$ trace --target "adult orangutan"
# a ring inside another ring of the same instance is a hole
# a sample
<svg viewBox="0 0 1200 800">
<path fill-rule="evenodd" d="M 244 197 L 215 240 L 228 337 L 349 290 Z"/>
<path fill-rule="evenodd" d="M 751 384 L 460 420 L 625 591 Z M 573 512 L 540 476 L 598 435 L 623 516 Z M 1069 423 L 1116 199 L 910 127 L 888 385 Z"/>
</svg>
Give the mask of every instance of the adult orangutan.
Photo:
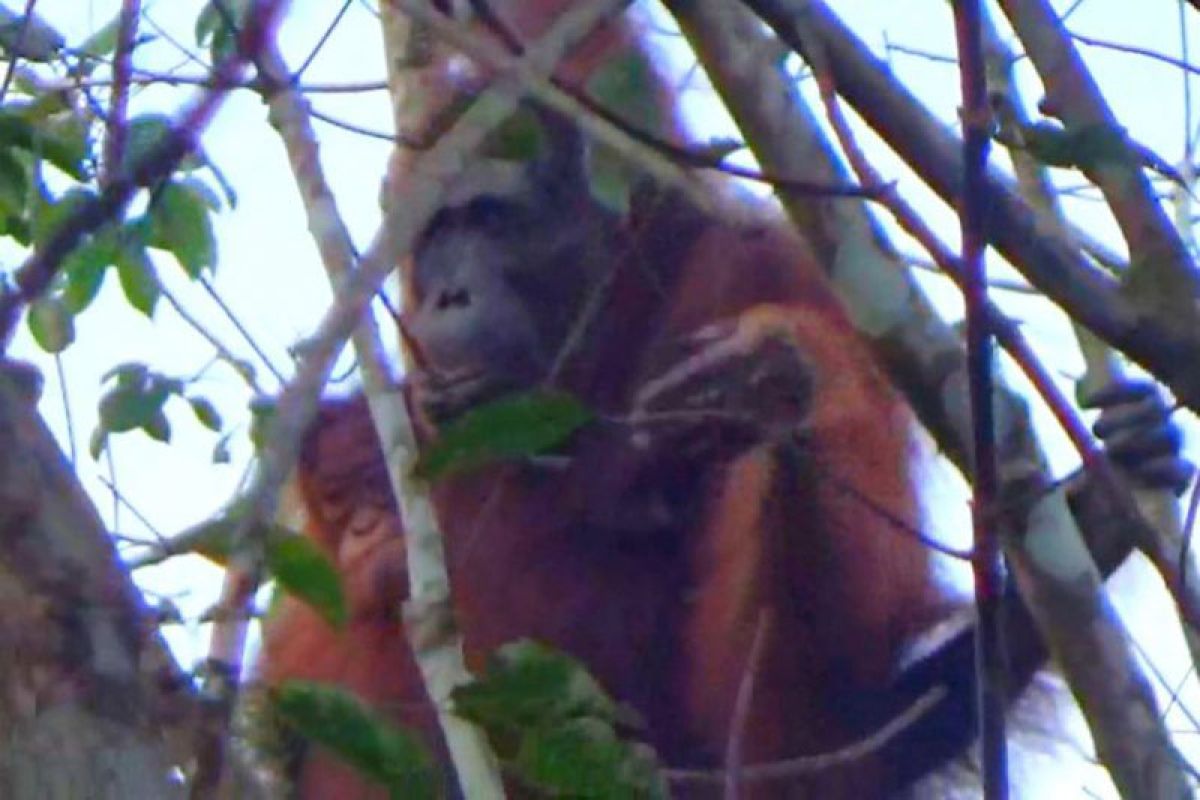
<svg viewBox="0 0 1200 800">
<path fill-rule="evenodd" d="M 588 146 L 569 120 L 525 109 L 540 129 L 540 146 L 530 160 L 475 163 L 421 235 L 404 272 L 403 326 L 420 368 L 408 379 L 427 441 L 464 412 L 512 392 L 547 386 L 573 393 L 596 415 L 553 456 L 493 464 L 434 484 L 433 497 L 445 538 L 457 615 L 472 666 L 502 643 L 525 637 L 546 642 L 582 660 L 606 689 L 643 715 L 645 738 L 670 767 L 720 768 L 734 732 L 738 689 L 749 674 L 754 684 L 739 721 L 740 764 L 755 764 L 832 751 L 873 733 L 935 682 L 950 686 L 954 700 L 890 745 L 828 770 L 749 788 L 770 797 L 863 798 L 887 796 L 965 748 L 971 742 L 969 646 L 901 674 L 901 654 L 947 607 L 931 580 L 929 551 L 910 531 L 919 525 L 910 467 L 913 420 L 860 341 L 801 241 L 779 220 L 699 209 L 681 193 L 643 182 L 621 212 L 597 200 L 587 168 Z M 354 619 L 338 633 L 294 600 L 267 628 L 263 670 L 268 685 L 294 677 L 335 682 L 437 742 L 438 733 L 397 616 L 406 588 L 401 527 L 365 401 L 327 400 L 303 450 L 297 476 L 309 531 L 332 554 L 349 588 Z M 308 754 L 297 777 L 301 797 L 371 797 L 371 788 L 328 755 Z M 511 32 L 532 41 L 566 3 L 494 3 L 492 11 Z M 618 22 L 585 48 L 593 65 L 606 50 L 630 46 L 637 34 Z"/>
</svg>

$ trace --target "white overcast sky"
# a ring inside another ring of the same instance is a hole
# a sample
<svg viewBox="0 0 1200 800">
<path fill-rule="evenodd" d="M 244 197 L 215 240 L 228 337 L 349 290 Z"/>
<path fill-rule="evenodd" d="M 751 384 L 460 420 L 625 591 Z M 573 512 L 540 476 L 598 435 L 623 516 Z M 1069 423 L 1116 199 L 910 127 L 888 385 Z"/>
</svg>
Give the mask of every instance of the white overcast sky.
<svg viewBox="0 0 1200 800">
<path fill-rule="evenodd" d="M 215 280 L 216 288 L 275 364 L 288 368 L 287 348 L 311 330 L 328 302 L 328 289 L 291 182 L 283 150 L 255 95 L 234 93 L 203 138 L 205 149 L 237 190 L 238 208 L 217 218 L 220 258 Z M 79 474 L 107 520 L 121 534 L 145 538 L 148 529 L 126 509 L 117 512 L 100 476 L 108 476 L 108 465 L 87 456 L 87 439 L 95 424 L 100 376 L 115 363 L 142 360 L 170 374 L 191 375 L 208 363 L 213 351 L 163 301 L 152 321 L 127 308 L 111 275 L 97 304 L 78 321 L 78 340 L 61 358 L 72 422 L 69 427 L 55 364 L 22 335 L 15 352 L 43 366 L 48 380 L 41 411 L 69 452 L 74 440 Z M 124 495 L 159 532 L 167 535 L 208 518 L 233 493 L 251 450 L 243 435 L 233 436 L 234 464 L 214 467 L 210 454 L 217 438 L 194 423 L 181 403 L 171 410 L 175 444 L 164 448 L 137 433 L 112 439 L 115 481 Z M 1139 140 L 1173 163 L 1183 157 L 1184 82 L 1178 70 L 1139 56 L 1081 48 L 1117 114 Z M 378 223 L 378 187 L 388 149 L 384 143 L 318 123 L 324 165 L 357 245 L 365 245 Z M 836 9 L 880 54 L 885 42 L 943 55 L 953 55 L 953 31 L 945 0 L 838 0 Z M 1086 0 L 1070 18 L 1073 31 L 1178 56 L 1182 50 L 1176 1 Z M 381 81 L 384 70 L 377 23 L 361 2 L 356 1 L 304 76 L 307 83 Z M 1160 588 L 1140 570 L 1129 570 L 1117 581 L 1133 632 L 1171 682 L 1183 676 L 1186 666 L 1174 626 L 1146 623 L 1168 613 Z M 194 621 L 214 600 L 218 573 L 198 559 L 186 559 L 140 577 L 147 590 L 170 598 Z M 1001 296 L 1042 350 L 1051 367 L 1067 377 L 1081 370 L 1067 324 L 1044 302 Z M 893 70 L 946 121 L 955 119 L 959 80 L 952 65 L 893 52 Z M 284 50 L 293 68 L 308 55 L 342 4 L 296 0 L 282 32 Z M 41 0 L 36 9 L 75 43 L 115 15 L 118 0 Z M 312 95 L 316 110 L 376 131 L 387 132 L 391 117 L 384 92 Z M 180 269 L 167 258 L 158 260 L 160 276 L 220 339 L 245 354 L 240 339 L 205 293 L 181 279 Z M 957 220 L 910 178 L 892 155 L 876 145 L 871 152 L 878 167 L 926 210 L 949 241 L 957 239 Z M 1094 774 L 1054 768 L 1061 752 L 1032 760 L 1026 768 L 1042 776 L 1037 792 L 1111 791 Z M 229 369 L 216 367 L 197 388 L 213 400 L 230 425 L 245 423 L 245 389 Z M 160 0 L 144 4 L 148 14 L 170 37 L 189 48 L 200 1 Z M 961 536 L 969 522 L 962 496 L 941 491 L 929 527 L 945 537 Z M 199 74 L 164 34 L 138 52 L 138 66 Z M 1120 250 L 1120 242 L 1101 203 L 1083 199 L 1070 205 L 1073 217 Z M 131 103 L 133 111 L 175 111 L 191 90 L 155 88 L 138 92 Z M 186 660 L 203 652 L 203 626 L 192 623 L 171 631 L 171 640 Z M 721 124 L 704 89 L 687 93 L 699 129 Z M 1055 469 L 1064 473 L 1077 461 L 1060 435 L 1045 423 Z M 956 291 L 937 278 L 923 281 L 950 315 L 959 314 Z M 1200 14 L 1187 12 L 1193 50 L 1200 48 Z M 21 254 L 0 245 L 0 268 L 15 266 Z M 1190 435 L 1189 453 L 1200 458 L 1198 436 Z M 270 374 L 260 367 L 259 377 L 273 390 Z M 1037 100 L 1036 83 L 1028 81 L 1030 100 Z M 1187 696 L 1199 708 L 1194 681 Z M 17 11 L 23 3 L 1 0 Z M 1047 748 L 1041 739 L 1031 749 Z"/>
</svg>

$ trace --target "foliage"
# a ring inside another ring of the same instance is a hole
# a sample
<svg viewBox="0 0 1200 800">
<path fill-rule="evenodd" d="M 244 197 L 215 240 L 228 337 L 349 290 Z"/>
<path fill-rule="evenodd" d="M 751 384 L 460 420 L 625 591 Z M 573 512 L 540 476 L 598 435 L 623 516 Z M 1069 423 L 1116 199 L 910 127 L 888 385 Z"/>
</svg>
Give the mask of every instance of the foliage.
<svg viewBox="0 0 1200 800">
<path fill-rule="evenodd" d="M 530 640 L 503 645 L 490 657 L 486 670 L 475 682 L 459 688 L 453 694 L 455 713 L 480 725 L 487 732 L 499 757 L 525 783 L 548 796 L 571 798 L 654 798 L 668 795 L 651 748 L 625 738 L 621 732 L 637 725 L 637 716 L 607 695 L 583 665 L 562 653 Z"/>
<path fill-rule="evenodd" d="M 666 122 L 663 117 L 656 92 L 654 68 L 643 56 L 631 55 L 611 59 L 588 80 L 588 92 L 603 108 L 613 110 L 627 123 L 651 135 L 663 135 Z M 590 188 L 595 198 L 615 211 L 622 212 L 628 210 L 632 189 L 638 177 L 625 158 L 608 147 L 597 146 L 589 153 L 588 172 Z"/>
<path fill-rule="evenodd" d="M 472 409 L 445 427 L 436 441 L 422 452 L 417 465 L 417 476 L 434 481 L 450 474 L 472 470 L 497 460 L 535 455 L 548 451 L 561 443 L 592 418 L 591 412 L 572 396 L 563 392 L 535 390 L 502 398 Z"/>
<path fill-rule="evenodd" d="M 339 688 L 310 682 L 292 681 L 280 687 L 273 695 L 273 707 L 280 719 L 306 739 L 330 751 L 349 763 L 360 773 L 385 787 L 393 798 L 419 800 L 438 796 L 438 778 L 429 754 L 412 733 L 391 725 L 354 696 Z"/>
<path fill-rule="evenodd" d="M 189 381 L 164 375 L 141 363 L 126 363 L 113 368 L 103 377 L 110 385 L 100 402 L 98 427 L 93 431 L 90 442 L 90 453 L 98 459 L 107 444 L 110 434 L 141 430 L 153 439 L 166 443 L 171 441 L 171 427 L 164 410 L 167 401 L 174 396 L 186 401 L 197 421 L 204 427 L 218 433 L 222 428 L 222 419 L 212 403 L 202 396 L 190 392 Z"/>
</svg>

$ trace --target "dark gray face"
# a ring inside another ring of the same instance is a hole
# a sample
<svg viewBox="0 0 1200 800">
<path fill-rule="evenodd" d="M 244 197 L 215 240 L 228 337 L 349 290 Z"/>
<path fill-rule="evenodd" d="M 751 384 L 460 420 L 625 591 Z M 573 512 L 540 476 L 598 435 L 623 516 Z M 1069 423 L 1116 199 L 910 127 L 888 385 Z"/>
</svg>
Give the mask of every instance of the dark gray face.
<svg viewBox="0 0 1200 800">
<path fill-rule="evenodd" d="M 596 280 L 613 258 L 613 220 L 590 196 L 582 175 L 577 137 L 569 137 L 528 163 L 482 162 L 470 169 L 418 240 L 409 277 L 405 330 L 419 348 L 423 368 L 433 377 L 446 383 L 479 382 L 470 393 L 492 395 L 502 390 L 529 387 L 546 376 Z"/>
<path fill-rule="evenodd" d="M 418 342 L 428 370 L 449 375 L 464 369 L 485 370 L 510 377 L 515 384 L 531 384 L 545 369 L 549 355 L 532 310 L 538 288 L 538 272 L 548 268 L 538 246 L 541 235 L 531 209 L 486 195 L 459 207 L 441 210 L 416 248 L 410 290 L 414 295 L 407 321 L 407 332 Z"/>
</svg>

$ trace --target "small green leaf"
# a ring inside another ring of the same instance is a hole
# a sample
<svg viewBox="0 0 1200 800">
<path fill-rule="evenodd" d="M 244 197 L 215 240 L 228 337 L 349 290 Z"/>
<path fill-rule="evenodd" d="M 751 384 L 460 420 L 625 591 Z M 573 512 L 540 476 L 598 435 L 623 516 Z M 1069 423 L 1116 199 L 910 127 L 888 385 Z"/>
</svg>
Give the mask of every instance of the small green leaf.
<svg viewBox="0 0 1200 800">
<path fill-rule="evenodd" d="M 566 393 L 549 391 L 533 391 L 503 398 L 471 410 L 444 428 L 435 442 L 421 455 L 416 470 L 418 476 L 433 481 L 447 474 L 468 471 L 498 460 L 533 455 L 546 451 L 562 443 L 577 429 L 592 419 L 592 413 L 572 396 Z"/>
<path fill-rule="evenodd" d="M 135 362 L 125 362 L 111 368 L 101 376 L 101 382 L 107 382 L 114 379 L 120 387 L 140 387 L 148 380 L 151 374 L 149 367 L 145 363 Z"/>
<path fill-rule="evenodd" d="M 212 453 L 212 462 L 215 464 L 229 464 L 232 460 L 232 456 L 230 448 L 230 441 L 233 433 L 230 431 L 221 436 L 214 446 Z"/>
<path fill-rule="evenodd" d="M 88 189 L 77 187 L 66 192 L 59 198 L 35 205 L 33 216 L 33 231 L 36 243 L 42 245 L 55 235 L 64 223 L 86 204 L 95 202 L 95 195 Z"/>
<path fill-rule="evenodd" d="M 34 142 L 34 152 L 43 156 L 62 172 L 78 180 L 85 180 L 89 175 L 86 165 L 86 161 L 90 154 L 89 128 L 87 122 L 78 116 L 74 109 L 63 112 L 55 113 L 40 119 L 36 129 L 38 134 Z"/>
<path fill-rule="evenodd" d="M 0 7 L 0 47 L 8 58 L 17 57 L 30 61 L 45 63 L 55 60 L 63 48 L 65 40 L 61 34 L 37 14 L 31 15 L 29 19 L 6 8 Z"/>
<path fill-rule="evenodd" d="M 122 289 L 129 304 L 147 316 L 152 316 L 157 303 L 161 295 L 161 290 L 153 264 L 145 251 L 131 246 L 119 248 L 115 262 Z"/>
<path fill-rule="evenodd" d="M 30 331 L 37 344 L 44 350 L 51 353 L 63 352 L 75 339 L 74 318 L 68 306 L 60 296 L 48 295 L 38 299 L 30 306 L 27 319 Z"/>
<path fill-rule="evenodd" d="M 100 423 L 104 431 L 118 433 L 149 426 L 161 433 L 164 426 L 156 419 L 162 415 L 163 407 L 170 394 L 177 392 L 179 387 L 176 382 L 154 373 L 144 372 L 140 381 L 135 382 L 135 376 L 140 369 L 145 369 L 140 365 L 127 365 L 119 368 L 117 384 L 101 398 L 99 406 Z M 166 433 L 169 437 L 169 425 Z"/>
<path fill-rule="evenodd" d="M 110 56 L 115 52 L 118 42 L 121 16 L 119 12 L 106 23 L 89 36 L 76 49 L 76 53 L 88 62 L 97 62 L 104 57 Z"/>
<path fill-rule="evenodd" d="M 476 681 L 453 690 L 454 713 L 490 729 L 526 729 L 552 721 L 588 717 L 610 722 L 628 721 L 625 713 L 579 662 L 567 655 L 534 641 L 524 640 L 503 645 L 489 658 L 484 672 Z"/>
<path fill-rule="evenodd" d="M 218 433 L 222 430 L 223 423 L 220 415 L 213 404 L 205 398 L 199 397 L 188 397 L 187 400 L 200 424 L 212 431 Z"/>
<path fill-rule="evenodd" d="M 0 149 L 0 210 L 7 214 L 22 216 L 26 213 L 28 203 L 30 198 L 29 189 L 29 173 L 24 163 L 9 149 Z"/>
<path fill-rule="evenodd" d="M 212 39 L 224 26 L 222 15 L 210 1 L 205 6 L 197 17 L 194 29 L 195 44 L 202 47 L 207 45 Z"/>
<path fill-rule="evenodd" d="M 197 183 L 169 182 L 158 192 L 148 211 L 150 226 L 148 244 L 172 253 L 190 277 L 197 278 L 205 269 L 215 264 L 216 242 L 211 222 L 209 201 L 212 193 L 199 191 Z"/>
<path fill-rule="evenodd" d="M 644 54 L 632 53 L 625 56 L 610 59 L 589 78 L 586 86 L 588 95 L 611 112 L 650 134 L 661 134 L 664 122 L 654 69 Z M 607 147 L 597 146 L 589 151 L 587 169 L 589 189 L 596 200 L 614 212 L 624 214 L 629 210 L 630 198 L 638 176 L 626 159 Z"/>
<path fill-rule="evenodd" d="M 108 432 L 102 427 L 97 427 L 92 433 L 89 439 L 89 452 L 93 460 L 98 460 L 107 445 L 108 437 Z"/>
<path fill-rule="evenodd" d="M 525 781 L 550 796 L 593 798 L 656 798 L 668 796 L 652 749 L 639 743 L 620 739 L 615 725 L 637 726 L 636 716 L 612 700 L 580 664 L 568 656 L 536 642 L 522 641 L 503 646 L 490 658 L 484 673 L 475 681 L 452 691 L 454 713 L 480 725 L 487 733 L 499 757 Z"/>
<path fill-rule="evenodd" d="M 37 157 L 43 157 L 59 169 L 71 177 L 81 180 L 87 177 L 84 161 L 88 154 L 87 129 L 79 121 L 64 113 L 47 113 L 54 107 L 35 104 L 10 103 L 0 108 L 0 144 L 26 151 Z"/>
<path fill-rule="evenodd" d="M 636 171 L 629 165 L 628 160 L 616 153 L 610 148 L 603 146 L 597 146 L 590 151 L 585 165 L 589 191 L 592 197 L 603 206 L 614 213 L 624 216 L 629 212 L 632 194 L 638 178 Z"/>
<path fill-rule="evenodd" d="M 160 409 L 155 413 L 151 414 L 141 425 L 142 430 L 150 437 L 162 443 L 169 443 L 171 439 L 171 428 L 168 419 L 163 411 Z"/>
<path fill-rule="evenodd" d="M 222 0 L 220 7 L 211 0 L 197 17 L 195 29 L 196 42 L 200 46 L 208 46 L 214 62 L 218 62 L 232 55 L 236 50 L 236 30 L 246 19 L 251 0 Z"/>
<path fill-rule="evenodd" d="M 480 149 L 480 155 L 485 158 L 521 162 L 529 162 L 536 158 L 542 151 L 545 146 L 545 134 L 533 110 L 527 106 L 522 106 L 490 134 Z"/>
<path fill-rule="evenodd" d="M 116 249 L 109 236 L 92 236 L 64 258 L 62 269 L 65 279 L 63 297 L 69 309 L 74 313 L 78 314 L 89 306 L 98 294 L 108 269 L 116 260 Z"/>
<path fill-rule="evenodd" d="M 269 538 L 266 553 L 266 567 L 282 588 L 314 609 L 331 625 L 337 628 L 344 627 L 348 617 L 347 606 L 339 574 L 325 553 L 308 536 L 290 535 L 274 535 Z"/>
<path fill-rule="evenodd" d="M 29 226 L 26 221 L 16 216 L 8 215 L 0 219 L 0 234 L 10 237 L 23 247 L 28 247 L 32 242 L 32 235 Z"/>
<path fill-rule="evenodd" d="M 249 405 L 251 420 L 249 431 L 249 438 L 256 451 L 260 451 L 264 446 L 269 428 L 277 409 L 277 402 L 274 398 L 264 397 L 257 397 L 252 399 Z"/>
<path fill-rule="evenodd" d="M 663 122 L 662 107 L 659 96 L 659 85 L 654 67 L 645 53 L 631 52 L 626 55 L 610 58 L 588 78 L 586 88 L 589 96 L 607 109 L 628 121 L 636 123 L 641 129 L 651 133 L 661 132 Z"/>
<path fill-rule="evenodd" d="M 123 174 L 131 175 L 135 167 L 145 163 L 149 155 L 164 144 L 173 134 L 174 127 L 171 119 L 164 114 L 148 113 L 132 118 L 128 124 L 125 150 L 122 154 L 121 168 Z M 180 169 L 185 170 L 197 168 L 203 162 L 196 156 L 190 153 L 180 163 Z"/>
<path fill-rule="evenodd" d="M 272 694 L 274 712 L 287 724 L 307 739 L 334 753 L 361 774 L 383 785 L 393 798 L 411 798 L 418 800 L 440 796 L 438 776 L 430 755 L 414 734 L 389 723 L 355 696 L 338 687 L 305 681 L 287 681 Z"/>
<path fill-rule="evenodd" d="M 144 114 L 130 119 L 127 126 L 125 145 L 125 150 L 122 156 L 122 170 L 127 173 L 132 166 L 143 161 L 152 150 L 159 145 L 171 134 L 172 126 L 170 118 L 163 114 Z"/>
<path fill-rule="evenodd" d="M 34 125 L 20 113 L 20 108 L 10 104 L 0 107 L 0 144 L 12 147 L 19 147 L 26 150 L 30 149 L 35 135 Z"/>
<path fill-rule="evenodd" d="M 211 211 L 219 211 L 224 207 L 221 195 L 204 181 L 194 177 L 186 177 L 177 182 L 187 190 L 196 195 Z"/>
<path fill-rule="evenodd" d="M 534 729 L 525 737 L 513 764 L 521 778 L 551 795 L 604 800 L 611 798 L 667 798 L 668 794 L 653 751 L 648 747 L 620 739 L 611 725 L 595 719 L 575 719 Z"/>
</svg>

